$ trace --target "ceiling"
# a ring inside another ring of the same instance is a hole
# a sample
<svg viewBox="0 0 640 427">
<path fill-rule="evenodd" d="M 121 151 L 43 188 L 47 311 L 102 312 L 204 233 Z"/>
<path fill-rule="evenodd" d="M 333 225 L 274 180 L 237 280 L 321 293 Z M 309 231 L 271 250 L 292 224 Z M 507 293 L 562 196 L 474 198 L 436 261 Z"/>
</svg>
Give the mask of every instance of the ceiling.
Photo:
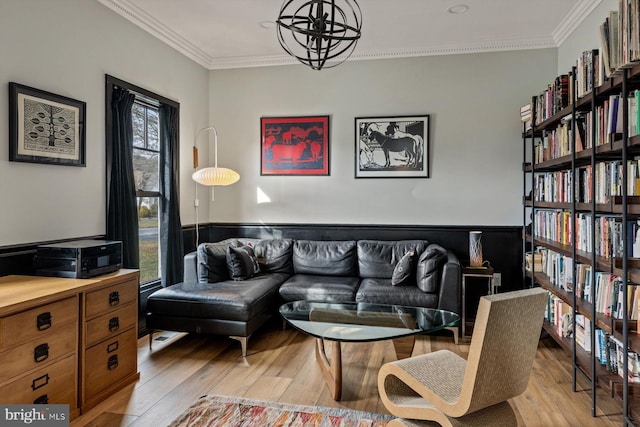
<svg viewBox="0 0 640 427">
<path fill-rule="evenodd" d="M 350 60 L 388 58 L 557 47 L 602 0 L 359 0 L 362 16 L 362 35 Z M 261 28 L 260 22 L 276 20 L 283 0 L 96 0 L 208 69 L 217 69 L 292 64 L 297 62 L 285 53 L 278 42 L 275 28 Z M 467 12 L 460 14 L 449 13 L 447 9 L 463 3 L 469 7 Z"/>
</svg>

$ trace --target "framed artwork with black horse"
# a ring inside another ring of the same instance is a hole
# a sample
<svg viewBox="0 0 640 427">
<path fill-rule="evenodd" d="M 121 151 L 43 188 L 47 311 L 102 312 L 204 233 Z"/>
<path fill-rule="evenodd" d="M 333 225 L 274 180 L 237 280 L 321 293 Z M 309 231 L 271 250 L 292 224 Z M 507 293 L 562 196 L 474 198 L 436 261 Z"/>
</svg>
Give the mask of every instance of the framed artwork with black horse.
<svg viewBox="0 0 640 427">
<path fill-rule="evenodd" d="M 355 178 L 429 178 L 429 115 L 421 115 L 419 116 L 364 117 L 355 118 Z"/>
</svg>

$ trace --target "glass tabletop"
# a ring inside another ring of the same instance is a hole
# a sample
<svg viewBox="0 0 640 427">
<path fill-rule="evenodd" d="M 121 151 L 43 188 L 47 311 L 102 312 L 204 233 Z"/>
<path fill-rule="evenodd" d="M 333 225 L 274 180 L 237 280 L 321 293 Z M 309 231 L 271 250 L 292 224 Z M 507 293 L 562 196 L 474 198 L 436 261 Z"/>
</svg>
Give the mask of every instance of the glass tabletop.
<svg viewBox="0 0 640 427">
<path fill-rule="evenodd" d="M 429 308 L 350 302 L 328 302 L 297 301 L 287 303 L 281 306 L 279 311 L 283 318 L 290 324 L 301 331 L 318 338 L 337 341 L 352 342 L 374 341 L 397 338 L 424 333 L 437 331 L 457 324 L 460 317 L 455 313 L 443 310 Z"/>
</svg>

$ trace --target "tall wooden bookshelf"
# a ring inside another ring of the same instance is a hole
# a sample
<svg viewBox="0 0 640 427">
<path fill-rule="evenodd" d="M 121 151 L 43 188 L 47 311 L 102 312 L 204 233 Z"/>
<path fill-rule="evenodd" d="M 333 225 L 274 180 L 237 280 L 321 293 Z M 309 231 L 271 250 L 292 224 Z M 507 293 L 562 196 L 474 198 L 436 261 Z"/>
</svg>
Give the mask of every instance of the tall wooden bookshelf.
<svg viewBox="0 0 640 427">
<path fill-rule="evenodd" d="M 567 76 L 568 90 L 566 102 L 554 103 L 554 108 L 534 97 L 531 103 L 531 125 L 523 124 L 523 212 L 524 228 L 523 245 L 525 254 L 545 253 L 545 266 L 531 262 L 532 256 L 524 260 L 524 275 L 529 284 L 546 288 L 550 294 L 550 307 L 564 307 L 570 315 L 569 331 L 561 327 L 559 312 L 544 322 L 544 330 L 571 355 L 573 363 L 573 387 L 576 392 L 577 375 L 584 375 L 591 384 L 592 415 L 596 416 L 596 388 L 600 387 L 620 401 L 625 415 L 624 425 L 637 425 L 640 421 L 640 383 L 631 383 L 599 362 L 605 357 L 598 352 L 600 334 L 607 334 L 622 343 L 622 354 L 640 353 L 640 338 L 636 322 L 630 319 L 633 308 L 630 303 L 640 284 L 640 262 L 632 258 L 633 222 L 640 217 L 640 191 L 627 184 L 638 177 L 638 170 L 630 171 L 632 162 L 640 158 L 640 135 L 630 135 L 629 126 L 631 118 L 629 107 L 633 91 L 640 88 L 640 65 L 630 64 L 598 82 L 599 52 L 595 50 L 586 55 L 589 62 L 581 69 L 573 68 Z M 603 310 L 602 300 L 596 296 L 597 283 L 604 278 L 617 283 L 620 306 Z M 615 118 L 621 120 L 618 131 L 600 132 L 606 121 L 594 120 L 617 95 L 620 112 Z M 627 373 L 633 367 L 629 357 L 622 357 L 621 373 Z M 608 185 L 616 191 L 597 197 L 595 192 Z M 598 174 L 604 165 L 612 165 L 609 174 Z M 589 351 L 577 344 L 588 339 Z M 613 236 L 604 230 L 617 230 L 621 237 Z M 622 184 L 611 185 L 614 174 Z M 545 96 L 548 101 L 563 90 Z M 542 149 L 551 139 L 555 146 Z M 589 281 L 592 292 L 584 292 Z M 579 327 L 588 323 L 588 331 Z"/>
</svg>

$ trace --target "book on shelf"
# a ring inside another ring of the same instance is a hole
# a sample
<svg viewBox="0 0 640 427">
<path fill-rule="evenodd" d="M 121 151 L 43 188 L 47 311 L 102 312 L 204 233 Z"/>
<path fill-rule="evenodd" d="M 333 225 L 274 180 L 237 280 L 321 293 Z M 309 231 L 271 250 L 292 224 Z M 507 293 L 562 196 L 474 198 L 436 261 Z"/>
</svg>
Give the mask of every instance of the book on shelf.
<svg viewBox="0 0 640 427">
<path fill-rule="evenodd" d="M 632 350 L 628 350 L 626 355 L 628 363 L 628 370 L 626 375 L 624 371 L 624 359 L 625 355 L 623 342 L 618 339 L 610 335 L 607 338 L 607 355 L 606 366 L 609 371 L 618 375 L 622 378 L 626 378 L 629 383 L 640 383 L 640 366 L 638 354 Z"/>
<path fill-rule="evenodd" d="M 568 74 L 562 74 L 554 79 L 553 83 L 548 84 L 546 89 L 537 96 L 532 101 L 535 106 L 536 116 L 536 125 L 541 123 L 556 114 L 569 105 L 571 90 L 571 76 Z M 521 108 L 521 119 L 526 116 L 527 107 L 526 105 Z M 533 104 L 528 107 L 533 110 Z"/>
<path fill-rule="evenodd" d="M 640 6 L 638 0 L 633 0 L 631 3 L 631 9 L 629 13 L 629 17 L 630 51 L 630 58 L 631 62 L 636 62 L 640 60 Z"/>
<path fill-rule="evenodd" d="M 602 75 L 599 70 L 600 66 L 599 51 L 598 49 L 583 51 L 576 61 L 576 83 L 577 97 L 581 98 L 591 93 L 594 86 L 600 86 L 602 83 Z M 593 82 L 591 77 L 593 72 L 594 77 Z"/>
<path fill-rule="evenodd" d="M 596 332 L 596 338 L 595 342 L 596 348 L 595 354 L 600 364 L 606 366 L 607 364 L 608 350 L 607 343 L 609 335 L 603 330 L 597 327 Z"/>
<path fill-rule="evenodd" d="M 633 90 L 628 95 L 628 133 L 629 137 L 633 137 L 639 133 L 640 126 L 638 126 L 638 103 L 637 103 L 639 92 L 638 90 Z"/>
<path fill-rule="evenodd" d="M 604 23 L 600 25 L 601 50 L 602 54 L 602 59 L 603 71 L 606 77 L 611 76 L 612 72 L 610 64 L 610 50 L 609 27 L 609 18 L 606 18 Z"/>
<path fill-rule="evenodd" d="M 521 122 L 525 124 L 525 130 L 529 131 L 532 127 L 532 112 L 531 103 L 528 103 L 520 108 L 520 116 Z"/>
<path fill-rule="evenodd" d="M 608 102 L 607 121 L 607 135 L 616 135 L 622 133 L 623 119 L 623 109 L 620 105 L 620 95 L 611 95 Z"/>
<path fill-rule="evenodd" d="M 618 9 L 610 11 L 608 16 L 600 27 L 601 50 L 603 63 L 602 68 L 604 73 L 609 76 L 624 68 L 629 67 L 640 60 L 640 9 L 639 0 L 619 0 Z"/>
<path fill-rule="evenodd" d="M 529 252 L 525 254 L 525 269 L 529 271 L 533 270 L 537 272 L 542 271 L 542 254 L 538 252 L 534 253 Z"/>
<path fill-rule="evenodd" d="M 609 12 L 609 25 L 610 29 L 609 34 L 610 58 L 610 67 L 612 72 L 619 69 L 620 60 L 619 55 L 619 14 L 617 10 L 614 10 Z"/>
<path fill-rule="evenodd" d="M 575 117 L 576 129 L 577 133 L 576 134 L 576 152 L 582 151 L 587 144 L 586 133 L 586 119 L 583 113 L 577 113 Z"/>
<path fill-rule="evenodd" d="M 554 327 L 554 332 L 559 336 L 565 338 L 570 338 L 573 334 L 573 318 L 571 306 L 556 296 L 549 292 L 547 305 L 544 318 Z"/>
<path fill-rule="evenodd" d="M 576 343 L 586 351 L 590 353 L 591 351 L 591 321 L 585 316 L 581 314 L 575 314 L 575 337 Z"/>
</svg>

